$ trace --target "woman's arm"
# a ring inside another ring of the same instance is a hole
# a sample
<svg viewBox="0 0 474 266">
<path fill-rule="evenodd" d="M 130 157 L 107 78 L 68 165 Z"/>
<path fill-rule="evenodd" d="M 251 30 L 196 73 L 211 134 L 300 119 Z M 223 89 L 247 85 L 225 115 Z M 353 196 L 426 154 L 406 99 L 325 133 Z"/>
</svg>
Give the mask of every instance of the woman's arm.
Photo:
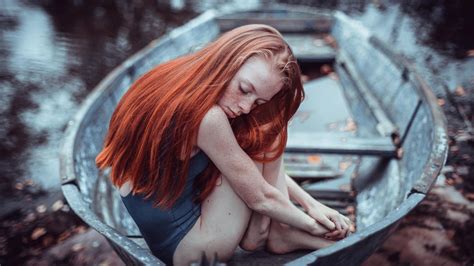
<svg viewBox="0 0 474 266">
<path fill-rule="evenodd" d="M 285 174 L 285 178 L 288 186 L 289 198 L 299 203 L 307 212 L 311 216 L 331 230 L 336 229 L 337 231 L 333 233 L 328 234 L 329 237 L 336 237 L 340 238 L 345 236 L 352 232 L 354 227 L 350 219 L 335 210 L 328 207 L 321 203 L 315 199 L 300 187 L 292 178 Z"/>
<path fill-rule="evenodd" d="M 225 113 L 219 106 L 213 106 L 204 117 L 199 128 L 197 140 L 197 145 L 206 153 L 223 175 L 228 180 L 232 187 L 239 196 L 247 205 L 251 209 L 268 216 L 276 220 L 306 231 L 314 235 L 323 235 L 329 231 L 319 224 L 312 218 L 297 208 L 278 189 L 267 183 L 252 160 L 241 148 L 237 142 Z"/>
</svg>

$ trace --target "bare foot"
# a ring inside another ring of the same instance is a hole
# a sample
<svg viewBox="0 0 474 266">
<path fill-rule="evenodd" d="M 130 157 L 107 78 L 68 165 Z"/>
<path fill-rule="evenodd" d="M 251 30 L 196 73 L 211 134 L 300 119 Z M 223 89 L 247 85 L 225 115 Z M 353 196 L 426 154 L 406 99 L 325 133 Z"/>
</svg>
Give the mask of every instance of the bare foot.
<svg viewBox="0 0 474 266">
<path fill-rule="evenodd" d="M 291 252 L 300 249 L 314 249 L 314 250 L 326 247 L 331 245 L 335 243 L 335 241 L 328 240 L 323 238 L 314 236 L 302 231 L 283 224 L 277 223 L 272 222 L 272 224 L 266 247 L 269 252 L 277 254 L 283 254 Z"/>
</svg>

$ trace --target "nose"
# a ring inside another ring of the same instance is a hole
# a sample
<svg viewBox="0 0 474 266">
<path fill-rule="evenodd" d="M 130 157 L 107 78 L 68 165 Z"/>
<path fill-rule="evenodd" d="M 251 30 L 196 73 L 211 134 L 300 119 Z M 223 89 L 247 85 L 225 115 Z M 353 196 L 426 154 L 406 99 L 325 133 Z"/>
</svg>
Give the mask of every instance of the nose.
<svg viewBox="0 0 474 266">
<path fill-rule="evenodd" d="M 253 101 L 249 99 L 243 101 L 241 101 L 239 105 L 240 108 L 242 113 L 247 114 L 251 111 L 253 105 Z"/>
</svg>

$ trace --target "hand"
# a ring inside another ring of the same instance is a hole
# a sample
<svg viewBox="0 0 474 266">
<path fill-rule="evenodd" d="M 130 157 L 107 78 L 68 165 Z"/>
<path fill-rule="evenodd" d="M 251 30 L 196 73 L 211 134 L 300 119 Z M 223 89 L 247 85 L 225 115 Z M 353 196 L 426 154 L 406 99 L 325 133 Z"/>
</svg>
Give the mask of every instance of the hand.
<svg viewBox="0 0 474 266">
<path fill-rule="evenodd" d="M 347 236 L 351 233 L 355 231 L 354 226 L 350 219 L 335 210 L 328 207 L 315 200 L 311 206 L 307 208 L 307 213 L 312 217 L 318 222 L 326 227 L 331 232 L 324 234 L 324 237 L 331 240 L 336 240 L 341 239 Z"/>
<path fill-rule="evenodd" d="M 332 232 L 324 226 L 317 222 L 316 220 L 312 219 L 311 220 L 312 222 L 310 223 L 309 230 L 307 230 L 309 233 L 315 236 L 321 237 L 325 237 L 326 233 L 327 234 Z"/>
</svg>

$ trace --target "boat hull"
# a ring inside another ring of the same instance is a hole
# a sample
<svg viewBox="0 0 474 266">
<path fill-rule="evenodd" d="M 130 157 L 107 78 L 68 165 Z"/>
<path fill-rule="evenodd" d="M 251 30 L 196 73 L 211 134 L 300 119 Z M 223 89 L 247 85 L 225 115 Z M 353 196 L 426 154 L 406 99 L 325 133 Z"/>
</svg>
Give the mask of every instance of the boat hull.
<svg viewBox="0 0 474 266">
<path fill-rule="evenodd" d="M 127 213 L 117 192 L 110 183 L 106 172 L 100 173 L 95 166 L 95 157 L 101 149 L 111 115 L 118 101 L 135 79 L 153 67 L 168 60 L 193 51 L 216 38 L 224 30 L 245 23 L 268 23 L 283 31 L 301 34 L 331 34 L 337 42 L 333 55 L 329 52 L 302 56 L 301 60 L 315 63 L 334 61 L 334 66 L 351 114 L 358 126 L 358 131 L 351 134 L 359 139 L 384 138 L 386 153 L 364 153 L 335 145 L 325 150 L 349 154 L 355 158 L 352 174 L 346 174 L 353 191 L 347 192 L 356 204 L 357 232 L 327 248 L 311 252 L 305 251 L 279 257 L 274 255 L 258 253 L 252 254 L 237 254 L 230 264 L 262 263 L 283 264 L 353 265 L 361 263 L 377 249 L 396 227 L 402 218 L 423 199 L 435 180 L 445 162 L 447 152 L 446 123 L 432 93 L 408 62 L 380 41 L 361 25 L 341 13 L 330 14 L 301 7 L 278 6 L 270 10 L 258 10 L 235 12 L 224 12 L 208 11 L 184 26 L 155 41 L 111 72 L 95 89 L 85 101 L 74 119 L 70 121 L 64 137 L 61 153 L 61 177 L 63 193 L 74 212 L 93 228 L 105 236 L 125 263 L 134 265 L 157 264 L 163 263 L 151 254 L 133 221 Z M 321 146 L 316 142 L 309 150 L 297 152 L 309 155 L 321 152 Z M 285 17 L 284 25 L 278 25 L 278 19 L 268 20 L 273 16 Z M 317 185 L 304 187 L 309 191 L 317 191 Z M 292 133 L 290 128 L 289 143 L 299 131 Z M 364 151 L 371 151 L 370 146 L 362 146 Z"/>
</svg>

